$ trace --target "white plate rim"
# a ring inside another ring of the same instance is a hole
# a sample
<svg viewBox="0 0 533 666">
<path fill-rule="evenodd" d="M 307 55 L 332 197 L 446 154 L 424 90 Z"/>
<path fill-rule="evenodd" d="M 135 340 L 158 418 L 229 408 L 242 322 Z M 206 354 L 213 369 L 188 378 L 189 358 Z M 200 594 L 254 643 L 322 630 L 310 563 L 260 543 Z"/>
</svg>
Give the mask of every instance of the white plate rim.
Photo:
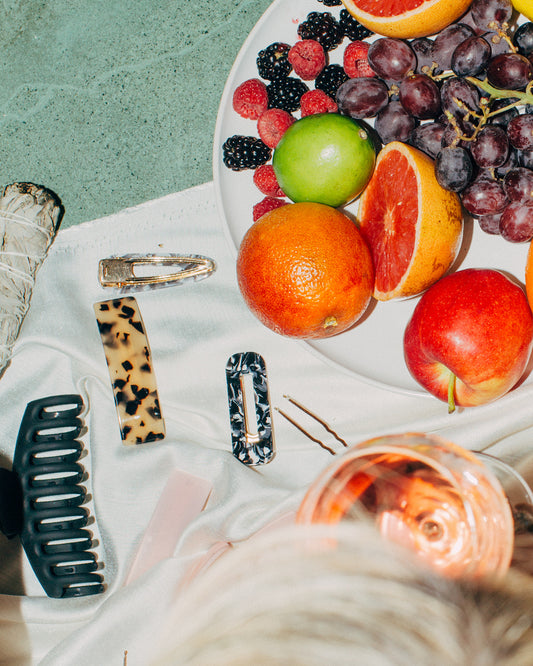
<svg viewBox="0 0 533 666">
<path fill-rule="evenodd" d="M 257 40 L 258 35 L 262 32 L 264 24 L 277 12 L 290 2 L 290 0 L 274 0 L 263 13 L 247 36 L 238 52 L 225 84 L 219 105 L 216 119 L 212 154 L 214 186 L 217 209 L 222 221 L 224 236 L 232 256 L 236 259 L 238 252 L 238 247 L 231 231 L 231 227 L 224 204 L 221 183 L 221 172 L 227 168 L 222 163 L 221 152 L 222 144 L 226 137 L 222 135 L 226 110 L 230 108 L 234 89 L 241 81 L 238 77 L 240 67 L 249 56 L 253 46 L 254 54 L 277 38 L 274 34 L 270 40 L 263 44 Z M 367 374 L 356 370 L 329 356 L 324 350 L 320 349 L 320 345 L 335 340 L 335 336 L 318 341 L 294 339 L 298 344 L 302 345 L 316 357 L 331 367 L 357 379 L 368 385 L 387 391 L 409 396 L 424 397 L 432 396 L 421 387 L 400 385 L 378 379 Z M 308 5 L 307 11 L 330 11 L 336 9 L 341 10 L 343 6 L 330 8 L 312 0 L 298 0 L 303 5 Z M 498 239 L 503 245 L 503 249 L 510 249 L 510 244 L 502 239 Z M 349 331 L 339 335 L 349 335 Z M 488 237 L 485 233 L 481 237 Z M 384 305 L 378 302 L 378 306 Z"/>
</svg>

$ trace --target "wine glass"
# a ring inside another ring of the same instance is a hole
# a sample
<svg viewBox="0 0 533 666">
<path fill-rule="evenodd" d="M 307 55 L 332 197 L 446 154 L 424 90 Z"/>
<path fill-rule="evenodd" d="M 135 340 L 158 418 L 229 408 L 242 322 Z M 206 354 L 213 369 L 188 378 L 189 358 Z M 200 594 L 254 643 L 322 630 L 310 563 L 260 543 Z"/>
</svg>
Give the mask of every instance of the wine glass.
<svg viewBox="0 0 533 666">
<path fill-rule="evenodd" d="M 374 438 L 351 447 L 343 455 L 338 455 L 310 487 L 298 510 L 297 521 L 304 523 L 336 523 L 342 520 L 356 520 L 370 517 L 384 537 L 401 544 L 412 550 L 427 564 L 447 576 L 477 578 L 491 575 L 500 577 L 508 570 L 513 555 L 514 537 L 513 513 L 502 484 L 498 479 L 496 465 L 490 466 L 484 462 L 485 458 L 462 448 L 438 436 L 419 433 L 405 433 Z"/>
</svg>

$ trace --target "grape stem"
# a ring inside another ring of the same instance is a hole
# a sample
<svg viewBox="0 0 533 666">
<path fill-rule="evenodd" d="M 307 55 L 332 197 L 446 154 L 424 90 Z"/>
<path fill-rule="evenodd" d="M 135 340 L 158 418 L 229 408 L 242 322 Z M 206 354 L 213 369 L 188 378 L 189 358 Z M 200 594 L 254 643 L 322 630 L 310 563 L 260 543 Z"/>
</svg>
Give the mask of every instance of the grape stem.
<svg viewBox="0 0 533 666">
<path fill-rule="evenodd" d="M 505 89 L 500 89 L 493 86 L 485 80 L 480 80 L 474 77 L 464 77 L 471 83 L 490 95 L 491 98 L 496 99 L 511 99 L 518 100 L 509 105 L 510 108 L 521 104 L 533 104 L 533 80 L 528 84 L 524 91 L 511 90 Z M 500 109 L 497 113 L 501 113 L 505 109 Z"/>
<path fill-rule="evenodd" d="M 482 114 L 477 114 L 466 106 L 460 99 L 453 98 L 458 108 L 463 108 L 467 113 L 466 117 L 476 118 L 478 121 L 471 136 L 467 136 L 462 133 L 455 118 L 450 111 L 444 111 L 449 122 L 454 126 L 457 136 L 452 145 L 456 145 L 460 141 L 471 142 L 476 139 L 480 131 L 487 122 L 489 118 L 507 111 L 519 105 L 528 104 L 533 104 L 533 81 L 529 82 L 524 91 L 500 89 L 493 86 L 485 80 L 480 80 L 474 77 L 465 77 L 465 79 L 485 92 L 489 94 L 490 100 L 482 99 L 480 103 Z M 494 99 L 512 99 L 513 101 L 507 105 L 494 111 L 490 112 L 490 101 Z"/>
<path fill-rule="evenodd" d="M 455 402 L 455 394 L 456 376 L 454 373 L 450 373 L 448 384 L 448 413 L 450 414 L 454 412 L 456 407 Z"/>
<path fill-rule="evenodd" d="M 507 42 L 508 45 L 511 52 L 517 52 L 518 48 L 514 45 L 510 36 L 509 35 L 509 25 L 506 21 L 501 25 L 496 21 L 492 21 L 488 27 L 495 32 L 494 36 Z"/>
</svg>

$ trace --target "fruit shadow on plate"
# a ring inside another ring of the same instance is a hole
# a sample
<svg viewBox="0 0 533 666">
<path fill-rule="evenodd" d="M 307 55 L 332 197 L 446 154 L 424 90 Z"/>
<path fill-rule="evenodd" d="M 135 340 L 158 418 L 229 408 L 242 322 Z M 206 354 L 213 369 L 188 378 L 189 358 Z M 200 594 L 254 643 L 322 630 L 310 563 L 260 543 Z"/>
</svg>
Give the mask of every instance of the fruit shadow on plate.
<svg viewBox="0 0 533 666">
<path fill-rule="evenodd" d="M 447 274 L 455 272 L 460 269 L 461 266 L 468 254 L 472 243 L 473 235 L 473 229 L 474 221 L 472 217 L 466 213 L 464 214 L 463 231 L 461 244 L 455 260 L 447 272 Z"/>
</svg>

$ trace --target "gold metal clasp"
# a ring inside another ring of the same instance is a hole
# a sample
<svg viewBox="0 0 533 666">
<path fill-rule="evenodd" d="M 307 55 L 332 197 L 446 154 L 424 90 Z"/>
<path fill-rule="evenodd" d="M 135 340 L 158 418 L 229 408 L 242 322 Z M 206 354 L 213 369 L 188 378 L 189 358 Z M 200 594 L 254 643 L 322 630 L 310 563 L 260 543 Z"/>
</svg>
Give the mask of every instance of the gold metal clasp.
<svg viewBox="0 0 533 666">
<path fill-rule="evenodd" d="M 206 277 L 216 269 L 216 264 L 212 259 L 199 255 L 180 255 L 169 254 L 165 255 L 127 255 L 120 257 L 111 257 L 100 260 L 99 265 L 99 282 L 104 287 L 119 287 L 170 284 L 191 278 L 196 279 Z M 157 267 L 176 267 L 175 272 L 158 272 Z"/>
</svg>

